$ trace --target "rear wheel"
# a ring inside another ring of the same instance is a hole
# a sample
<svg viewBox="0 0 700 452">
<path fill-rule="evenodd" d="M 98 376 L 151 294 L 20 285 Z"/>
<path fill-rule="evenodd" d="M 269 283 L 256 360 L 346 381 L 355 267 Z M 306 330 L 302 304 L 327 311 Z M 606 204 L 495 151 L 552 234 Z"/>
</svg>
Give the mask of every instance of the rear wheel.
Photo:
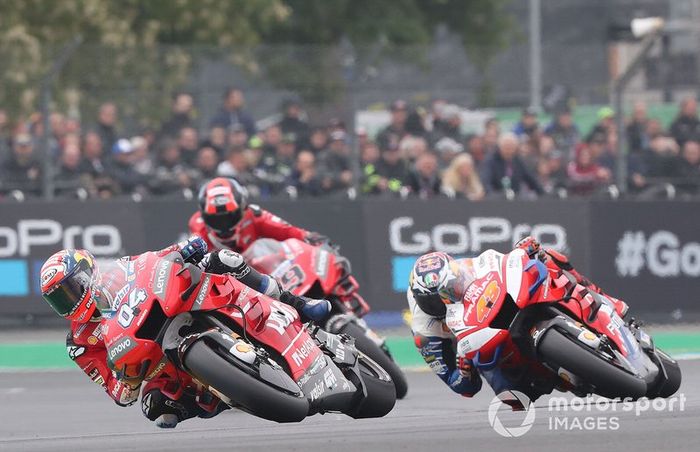
<svg viewBox="0 0 700 452">
<path fill-rule="evenodd" d="M 618 367 L 595 353 L 592 349 L 588 349 L 585 345 L 576 343 L 576 339 L 571 339 L 554 328 L 550 328 L 539 342 L 537 351 L 542 361 L 557 371 L 561 367 L 595 388 L 595 393 L 605 397 L 613 398 L 618 397 L 622 398 L 629 397 L 636 399 L 644 396 L 647 390 L 647 386 L 644 380 Z"/>
<path fill-rule="evenodd" d="M 303 394 L 293 395 L 279 390 L 257 379 L 221 356 L 203 340 L 197 340 L 187 350 L 183 360 L 185 366 L 199 381 L 212 387 L 230 399 L 233 404 L 241 407 L 255 416 L 278 422 L 298 422 L 302 420 L 308 415 L 309 409 L 308 401 Z"/>
<path fill-rule="evenodd" d="M 396 394 L 394 384 L 389 380 L 388 375 L 384 370 L 375 363 L 360 355 L 358 364 L 367 393 L 367 395 L 356 408 L 346 414 L 356 419 L 363 418 L 371 418 L 382 417 L 389 413 L 394 407 L 396 400 Z M 360 382 L 353 382 L 357 384 Z"/>
<path fill-rule="evenodd" d="M 353 322 L 349 322 L 338 331 L 347 334 L 355 338 L 355 347 L 362 352 L 379 365 L 389 374 L 395 387 L 396 398 L 401 399 L 407 394 L 407 383 L 406 378 L 403 372 L 388 354 L 372 340 L 366 336 L 365 331 L 359 326 Z"/>
</svg>

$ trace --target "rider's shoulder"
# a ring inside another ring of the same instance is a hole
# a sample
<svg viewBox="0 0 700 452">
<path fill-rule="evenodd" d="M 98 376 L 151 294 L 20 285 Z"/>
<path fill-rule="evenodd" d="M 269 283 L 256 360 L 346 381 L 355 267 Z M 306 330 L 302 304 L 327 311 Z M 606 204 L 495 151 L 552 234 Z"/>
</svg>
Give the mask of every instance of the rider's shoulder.
<svg viewBox="0 0 700 452">
<path fill-rule="evenodd" d="M 190 227 L 194 227 L 199 226 L 204 224 L 200 211 L 195 211 L 191 216 L 188 222 Z"/>
<path fill-rule="evenodd" d="M 256 204 L 252 204 L 248 205 L 248 211 L 251 212 L 254 217 L 261 217 L 266 211 Z"/>
</svg>

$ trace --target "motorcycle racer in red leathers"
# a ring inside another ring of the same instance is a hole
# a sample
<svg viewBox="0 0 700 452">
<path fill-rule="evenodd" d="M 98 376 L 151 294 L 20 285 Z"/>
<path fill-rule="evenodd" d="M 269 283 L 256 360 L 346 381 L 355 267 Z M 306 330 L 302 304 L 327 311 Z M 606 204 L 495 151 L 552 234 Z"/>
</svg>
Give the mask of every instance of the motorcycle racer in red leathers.
<svg viewBox="0 0 700 452">
<path fill-rule="evenodd" d="M 121 382 L 107 365 L 107 351 L 102 339 L 101 315 L 106 315 L 122 302 L 130 290 L 130 282 L 135 279 L 135 272 L 149 269 L 134 269 L 138 256 L 124 257 L 116 261 L 100 263 L 100 268 L 92 255 L 86 250 L 65 249 L 53 254 L 43 265 L 40 273 L 42 295 L 46 302 L 61 316 L 72 321 L 66 344 L 69 357 L 120 406 L 129 406 L 137 401 L 140 390 L 141 382 Z M 161 257 L 179 251 L 184 261 L 199 265 L 205 271 L 211 273 L 230 273 L 239 280 L 257 291 L 291 305 L 299 311 L 303 319 L 312 320 L 325 317 L 330 309 L 330 304 L 325 300 L 313 300 L 282 291 L 274 279 L 249 267 L 239 254 L 226 250 L 208 253 L 204 240 L 199 237 L 193 237 L 188 240 L 156 252 Z M 179 422 L 192 417 L 212 417 L 228 407 L 212 394 L 192 384 L 185 389 L 179 399 L 173 400 L 163 393 L 173 394 L 181 382 L 178 376 L 160 376 L 143 383 L 142 410 L 145 416 L 162 428 L 173 428 Z"/>
<path fill-rule="evenodd" d="M 236 181 L 230 178 L 219 177 L 211 180 L 201 187 L 198 197 L 199 210 L 192 215 L 188 224 L 190 232 L 205 239 L 210 250 L 219 249 L 228 249 L 242 254 L 257 238 L 269 238 L 281 241 L 292 238 L 302 240 L 313 245 L 324 243 L 328 243 L 328 238 L 292 225 L 280 218 L 256 205 L 247 203 L 247 190 Z"/>
<path fill-rule="evenodd" d="M 464 357 L 457 356 L 455 344 L 456 339 L 445 321 L 446 303 L 458 303 L 462 301 L 470 285 L 477 280 L 474 267 L 479 258 L 496 251 L 488 250 L 479 257 L 462 259 L 455 259 L 445 253 L 439 252 L 428 253 L 418 259 L 411 272 L 407 296 L 412 318 L 411 326 L 416 346 L 431 369 L 455 392 L 466 397 L 472 397 L 482 388 L 482 375 L 497 394 L 506 390 L 517 390 L 524 393 L 533 401 L 542 395 L 550 392 L 553 388 L 535 384 L 527 374 L 515 377 L 499 367 L 496 357 L 490 362 L 474 362 Z M 623 318 L 629 307 L 622 301 L 607 295 L 576 271 L 563 254 L 549 249 L 543 250 L 537 241 L 529 236 L 516 244 L 516 249 L 523 249 L 530 258 L 542 261 L 549 268 L 555 270 L 565 270 L 574 276 L 579 284 L 606 297 L 613 304 L 612 308 Z"/>
</svg>

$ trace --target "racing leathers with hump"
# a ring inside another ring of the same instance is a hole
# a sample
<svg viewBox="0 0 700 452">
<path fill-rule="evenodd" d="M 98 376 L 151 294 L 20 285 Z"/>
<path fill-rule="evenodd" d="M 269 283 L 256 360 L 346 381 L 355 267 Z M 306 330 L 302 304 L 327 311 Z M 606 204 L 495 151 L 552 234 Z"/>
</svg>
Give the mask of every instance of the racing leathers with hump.
<svg viewBox="0 0 700 452">
<path fill-rule="evenodd" d="M 275 215 L 253 204 L 247 204 L 247 190 L 233 179 L 220 177 L 211 180 L 201 187 L 198 197 L 199 210 L 192 215 L 188 224 L 190 232 L 205 239 L 210 249 L 227 249 L 242 253 L 256 240 L 260 238 L 269 238 L 280 241 L 292 238 L 304 241 L 313 245 L 329 242 L 327 238 L 321 235 L 292 225 Z"/>
<path fill-rule="evenodd" d="M 129 406 L 137 401 L 140 390 L 141 382 L 125 382 L 118 379 L 107 363 L 107 351 L 102 339 L 101 315 L 105 315 L 122 302 L 129 290 L 135 271 L 149 271 L 149 269 L 133 269 L 138 256 L 124 257 L 115 261 L 101 262 L 99 270 L 92 254 L 85 250 L 66 249 L 55 253 L 44 264 L 41 271 L 42 296 L 58 314 L 71 321 L 71 329 L 67 336 L 67 350 L 70 358 L 120 406 Z M 224 250 L 208 253 L 204 240 L 199 237 L 193 237 L 188 240 L 156 252 L 161 258 L 177 250 L 182 256 L 184 261 L 196 264 L 209 273 L 229 273 L 253 289 L 291 305 L 299 311 L 303 319 L 312 320 L 326 316 L 330 306 L 326 300 L 313 300 L 282 291 L 274 279 L 251 268 L 239 254 Z M 162 389 L 171 395 L 181 383 L 177 376 L 161 376 L 148 381 L 143 385 L 142 408 L 144 415 L 159 427 L 172 428 L 179 422 L 192 417 L 212 417 L 228 407 L 215 396 L 200 387 L 188 386 L 177 401 L 165 396 Z"/>
<path fill-rule="evenodd" d="M 482 376 L 497 394 L 506 390 L 517 390 L 524 393 L 533 401 L 543 394 L 551 392 L 551 388 L 539 386 L 533 382 L 527 372 L 512 373 L 499 367 L 499 363 L 496 358 L 482 362 L 476 362 L 457 355 L 457 339 L 445 322 L 446 304 L 462 302 L 469 286 L 478 281 L 473 267 L 479 258 L 491 253 L 501 254 L 489 249 L 476 258 L 454 259 L 445 253 L 435 252 L 421 256 L 415 264 L 410 276 L 407 298 L 412 317 L 412 328 L 415 344 L 425 361 L 437 376 L 455 392 L 467 397 L 473 396 L 482 388 Z M 550 269 L 565 270 L 574 276 L 579 284 L 606 296 L 620 316 L 624 316 L 628 308 L 624 302 L 605 294 L 575 270 L 564 255 L 554 250 L 543 250 L 533 238 L 527 236 L 515 246 L 524 250 L 530 258 L 542 261 Z"/>
</svg>

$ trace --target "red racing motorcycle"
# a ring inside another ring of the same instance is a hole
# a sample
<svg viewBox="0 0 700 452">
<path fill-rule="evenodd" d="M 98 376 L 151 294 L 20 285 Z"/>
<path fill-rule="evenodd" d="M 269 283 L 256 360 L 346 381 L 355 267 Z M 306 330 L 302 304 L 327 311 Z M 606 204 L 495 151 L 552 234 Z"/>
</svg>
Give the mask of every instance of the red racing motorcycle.
<svg viewBox="0 0 700 452">
<path fill-rule="evenodd" d="M 315 246 L 296 239 L 288 239 L 281 242 L 271 239 L 263 238 L 254 242 L 243 255 L 247 262 L 257 270 L 275 277 L 283 288 L 295 294 L 315 298 L 324 298 L 330 301 L 332 305 L 331 313 L 324 323 L 324 330 L 334 333 L 344 333 L 354 338 L 356 347 L 387 371 L 395 384 L 397 398 L 402 399 L 407 391 L 407 379 L 392 357 L 382 338 L 369 328 L 365 321 L 361 319 L 370 309 L 368 305 L 358 292 L 359 285 L 351 273 L 349 261 L 338 253 L 337 249 L 327 245 Z"/>
<path fill-rule="evenodd" d="M 678 363 L 654 345 L 652 338 L 633 320 L 625 321 L 611 300 L 578 284 L 573 276 L 565 271 L 551 269 L 538 260 L 532 260 L 520 249 L 505 255 L 489 250 L 473 260 L 477 280 L 467 289 L 462 302 L 448 305 L 445 322 L 457 338 L 457 354 L 471 359 L 481 368 L 497 366 L 514 381 L 523 382 L 518 390 L 548 393 L 554 388 L 582 395 L 594 393 L 609 398 L 669 397 L 677 391 L 682 380 Z"/>
<path fill-rule="evenodd" d="M 395 391 L 389 375 L 377 364 L 355 348 L 353 339 L 346 335 L 329 334 L 316 326 L 302 324 L 295 309 L 249 288 L 231 276 L 205 273 L 192 264 L 184 263 L 179 253 L 174 252 L 161 259 L 154 253 L 145 253 L 122 270 L 127 272 L 128 290 L 109 306 L 98 306 L 103 314 L 103 336 L 107 349 L 108 363 L 120 379 L 133 386 L 161 375 L 176 376 L 183 382 L 175 392 L 166 394 L 176 399 L 191 380 L 208 389 L 227 404 L 262 418 L 279 422 L 297 422 L 314 413 L 341 412 L 355 418 L 380 417 L 386 415 L 395 405 Z"/>
</svg>

